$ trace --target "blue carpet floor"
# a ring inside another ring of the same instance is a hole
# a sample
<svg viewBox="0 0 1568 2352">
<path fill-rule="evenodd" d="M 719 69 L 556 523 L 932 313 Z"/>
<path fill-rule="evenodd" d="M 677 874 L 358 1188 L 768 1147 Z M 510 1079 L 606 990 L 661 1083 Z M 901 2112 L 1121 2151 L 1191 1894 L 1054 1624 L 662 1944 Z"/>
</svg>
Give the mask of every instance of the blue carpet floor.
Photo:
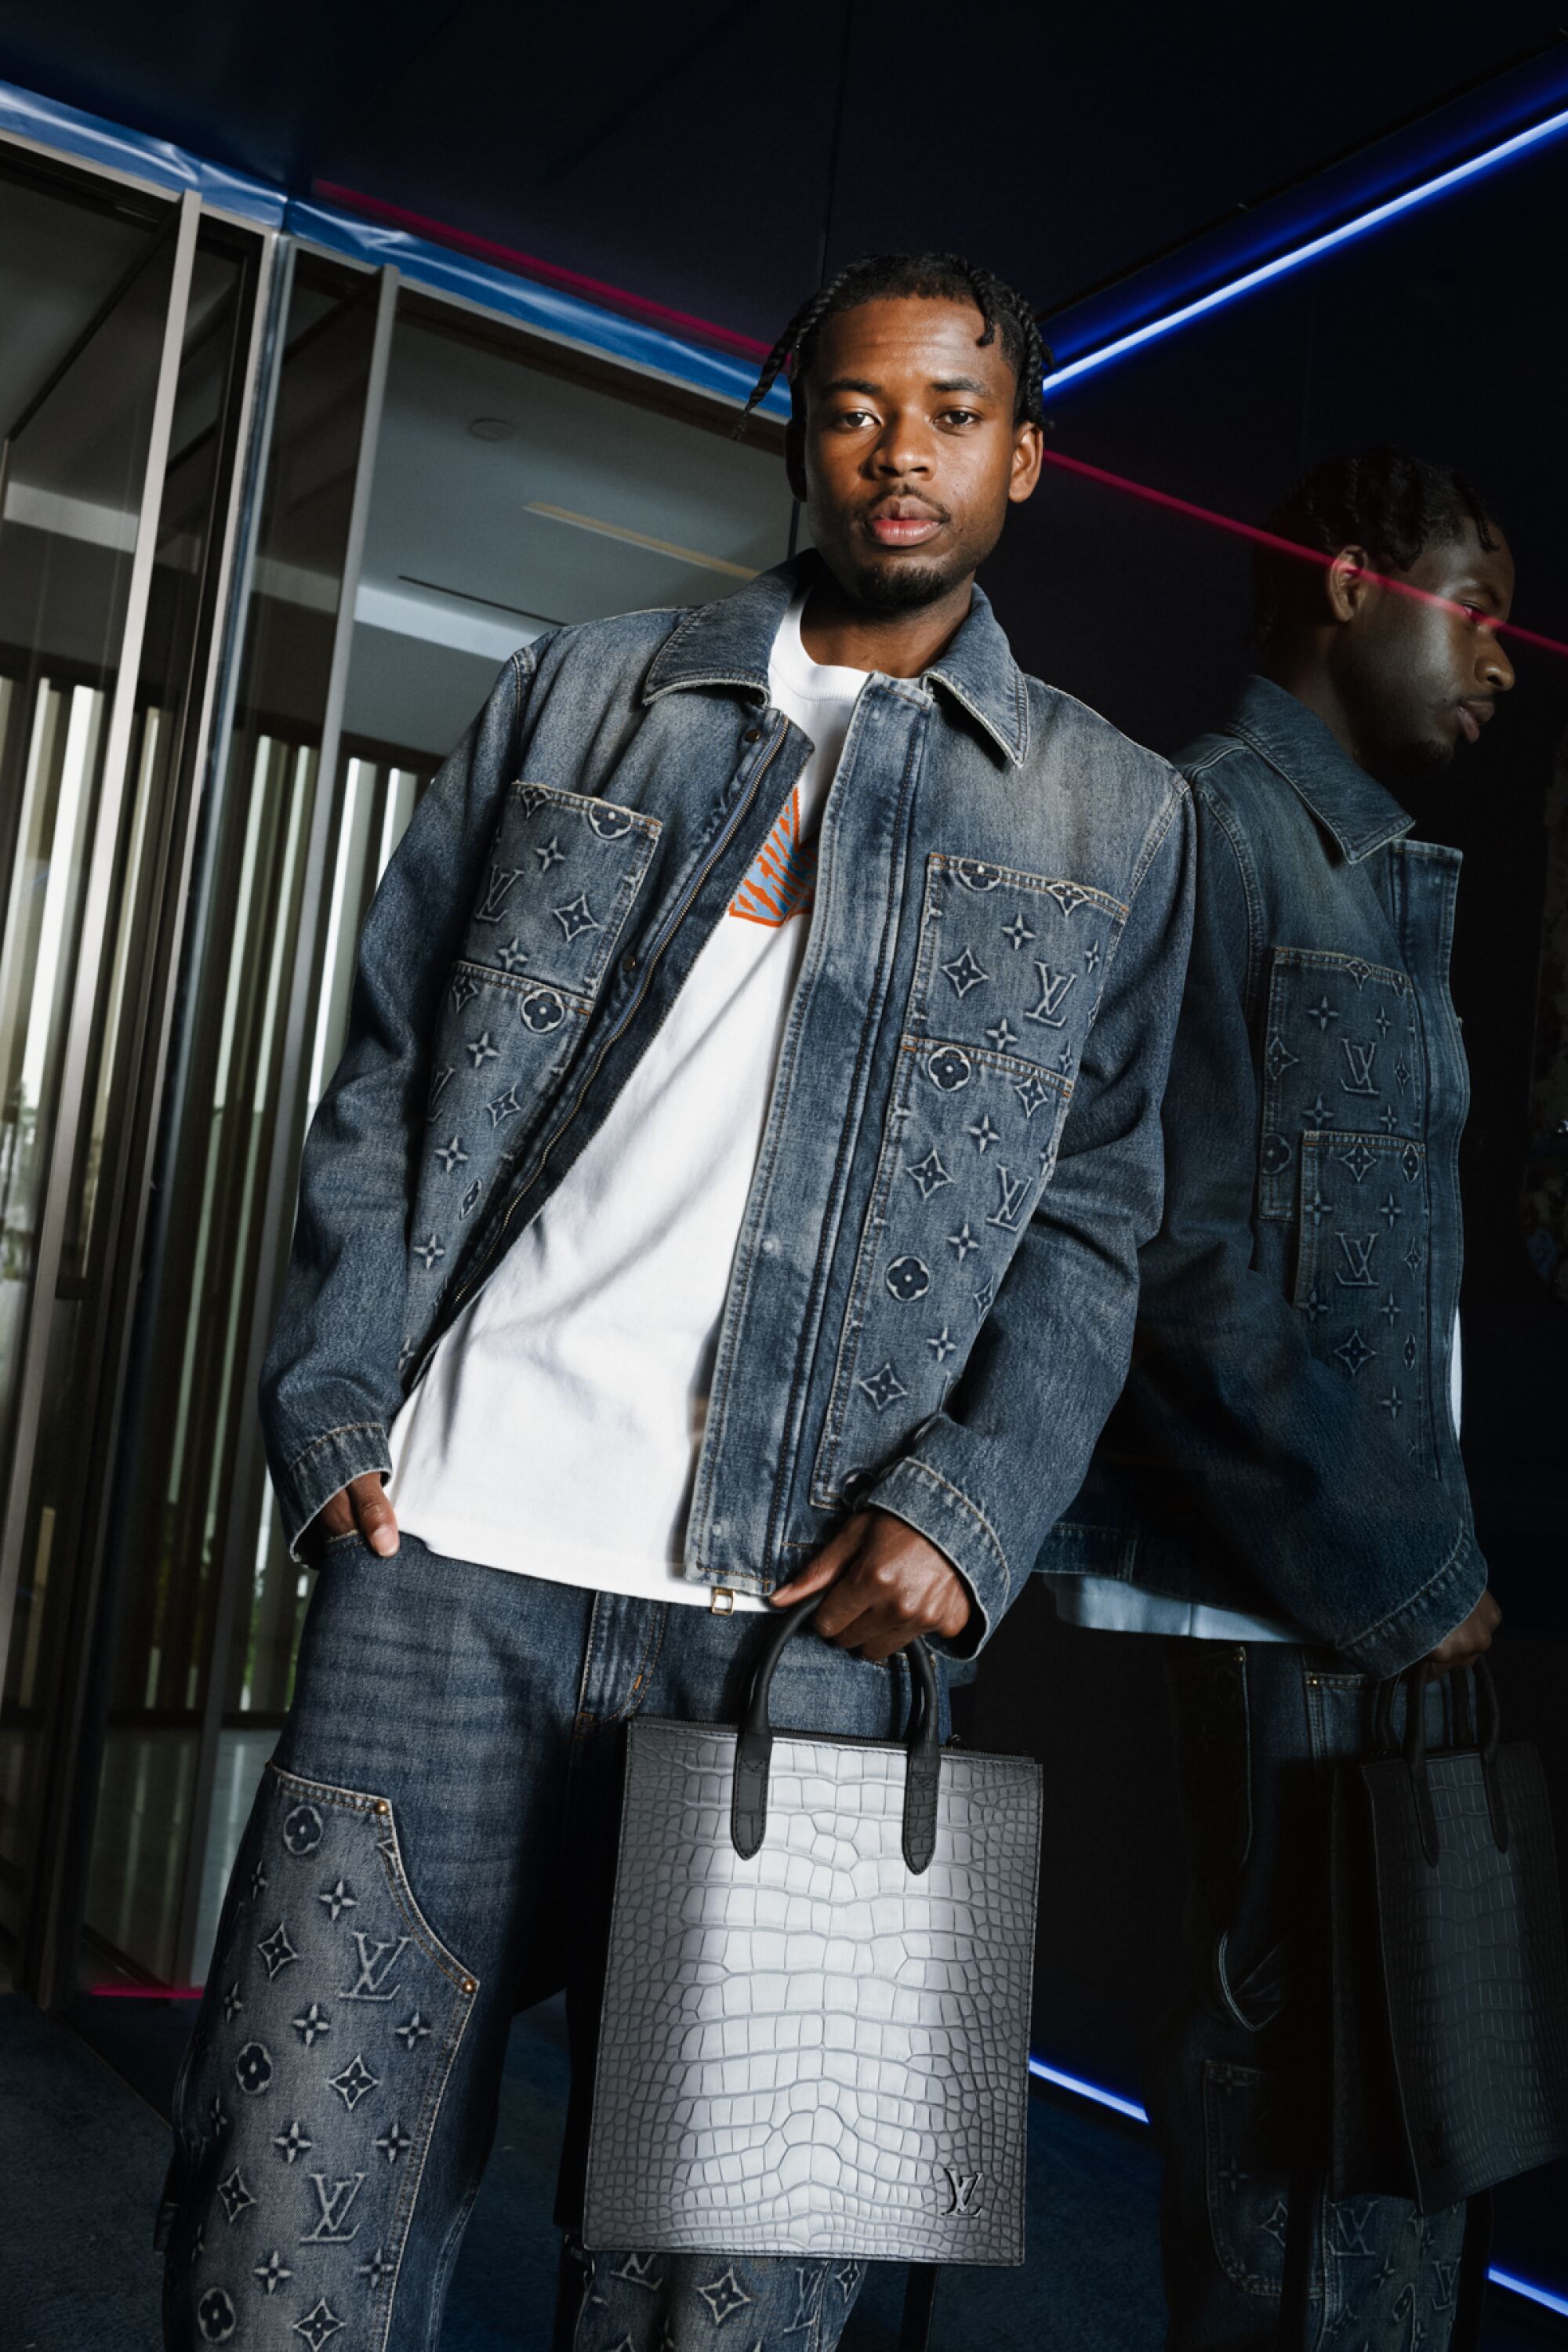
<svg viewBox="0 0 1568 2352">
<path fill-rule="evenodd" d="M 167 2131 L 159 2116 L 192 2013 L 170 2004 L 95 2001 L 82 2021 L 95 2046 L 16 1997 L 0 2006 L 0 2352 L 156 2352 L 158 2267 L 150 2247 L 151 2217 L 166 2158 Z M 1029 2261 L 1024 2271 L 952 2273 L 944 2284 L 935 2343 L 945 2352 L 1158 2352 L 1162 2333 L 1154 2225 L 1157 2170 L 1146 2134 L 1076 2105 L 1037 2098 L 1029 2120 Z M 553 2294 L 555 2245 L 548 2220 L 566 2083 L 563 2020 L 549 2006 L 518 2021 L 510 2043 L 497 2143 L 450 2292 L 442 2352 L 545 2352 Z M 844 2352 L 893 2352 L 903 2272 L 876 2268 L 844 2341 Z M 1496 2297 L 1486 2352 L 1541 2352 L 1568 2341 L 1560 2324 L 1536 2326 Z"/>
</svg>

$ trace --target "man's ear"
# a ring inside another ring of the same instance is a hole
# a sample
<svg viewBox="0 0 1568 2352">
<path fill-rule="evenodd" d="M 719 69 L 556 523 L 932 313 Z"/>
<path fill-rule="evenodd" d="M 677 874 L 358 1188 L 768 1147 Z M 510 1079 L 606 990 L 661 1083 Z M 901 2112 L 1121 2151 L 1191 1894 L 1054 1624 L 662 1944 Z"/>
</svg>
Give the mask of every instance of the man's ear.
<svg viewBox="0 0 1568 2352">
<path fill-rule="evenodd" d="M 1043 436 L 1039 425 L 1027 422 L 1018 429 L 1014 447 L 1008 496 L 1010 502 L 1022 502 L 1030 497 L 1037 485 L 1043 463 Z"/>
<path fill-rule="evenodd" d="M 1364 547 L 1351 545 L 1340 549 L 1328 563 L 1325 575 L 1325 591 L 1332 619 L 1343 624 L 1355 618 L 1363 603 L 1373 575 L 1370 555 Z"/>
<path fill-rule="evenodd" d="M 805 456 L 805 438 L 804 419 L 793 413 L 785 427 L 784 460 L 787 478 L 792 494 L 796 500 L 804 505 L 807 498 Z"/>
</svg>

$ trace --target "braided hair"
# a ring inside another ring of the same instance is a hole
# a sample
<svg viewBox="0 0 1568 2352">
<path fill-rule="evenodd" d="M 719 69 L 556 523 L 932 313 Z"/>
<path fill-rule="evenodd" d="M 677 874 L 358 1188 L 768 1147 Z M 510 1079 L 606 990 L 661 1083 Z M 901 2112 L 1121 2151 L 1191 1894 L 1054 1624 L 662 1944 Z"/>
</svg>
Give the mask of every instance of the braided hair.
<svg viewBox="0 0 1568 2352">
<path fill-rule="evenodd" d="M 1407 572 L 1428 545 L 1461 539 L 1467 522 L 1474 523 L 1481 546 L 1489 551 L 1497 545 L 1495 519 L 1468 478 L 1455 468 L 1434 465 L 1385 444 L 1361 452 L 1327 458 L 1306 472 L 1269 516 L 1266 527 L 1269 534 L 1329 559 L 1352 543 L 1365 548 L 1379 572 Z M 1257 627 L 1263 636 L 1310 606 L 1317 571 L 1277 548 L 1258 544 L 1254 555 Z"/>
<path fill-rule="evenodd" d="M 845 267 L 796 310 L 767 357 L 743 412 L 742 425 L 782 372 L 786 372 L 795 416 L 804 415 L 804 381 L 813 362 L 822 327 L 828 318 L 876 299 L 914 298 L 973 303 L 984 323 L 976 346 L 988 348 L 1000 336 L 1003 351 L 1016 375 L 1015 423 L 1044 424 L 1041 384 L 1049 360 L 1030 305 L 1004 279 L 952 253 L 928 252 L 920 254 L 885 254 L 864 257 Z"/>
</svg>

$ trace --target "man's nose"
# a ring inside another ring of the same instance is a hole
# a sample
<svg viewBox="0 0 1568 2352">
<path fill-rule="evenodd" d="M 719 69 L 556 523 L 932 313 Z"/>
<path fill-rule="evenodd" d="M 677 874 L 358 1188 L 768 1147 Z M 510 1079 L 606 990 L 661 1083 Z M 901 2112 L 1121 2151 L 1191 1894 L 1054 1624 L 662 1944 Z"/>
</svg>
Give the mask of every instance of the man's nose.
<svg viewBox="0 0 1568 2352">
<path fill-rule="evenodd" d="M 929 436 L 921 431 L 917 420 L 896 416 L 889 419 L 875 447 L 874 459 L 878 472 L 884 476 L 924 475 L 930 472 L 931 461 Z"/>
<path fill-rule="evenodd" d="M 1494 694 L 1507 693 L 1514 687 L 1515 671 L 1500 642 L 1493 635 L 1486 641 L 1479 666 L 1482 678 L 1489 691 Z"/>
</svg>

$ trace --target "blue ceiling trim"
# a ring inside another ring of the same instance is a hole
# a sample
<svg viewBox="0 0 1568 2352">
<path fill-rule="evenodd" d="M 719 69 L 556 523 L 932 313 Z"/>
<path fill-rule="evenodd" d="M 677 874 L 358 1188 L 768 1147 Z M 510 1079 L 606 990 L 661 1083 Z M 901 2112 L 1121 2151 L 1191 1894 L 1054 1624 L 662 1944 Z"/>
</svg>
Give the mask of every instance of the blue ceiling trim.
<svg viewBox="0 0 1568 2352">
<path fill-rule="evenodd" d="M 679 337 L 434 242 L 307 199 L 291 198 L 276 186 L 193 155 L 185 149 L 0 81 L 0 134 L 13 133 L 89 165 L 118 171 L 174 197 L 194 189 L 205 204 L 374 267 L 394 265 L 410 284 L 463 299 L 535 331 L 711 395 L 743 403 L 750 394 L 756 370 L 745 361 Z M 788 389 L 776 383 L 760 407 L 775 419 L 789 415 Z"/>
<path fill-rule="evenodd" d="M 174 196 L 193 188 L 206 202 L 268 227 L 281 226 L 287 200 L 284 191 L 253 177 L 200 159 L 174 144 L 84 112 L 41 95 L 0 81 L 0 132 L 20 136 L 96 167 L 116 170 Z"/>
<path fill-rule="evenodd" d="M 554 337 L 567 340 L 624 362 L 659 373 L 706 393 L 744 403 L 756 378 L 756 363 L 692 342 L 454 249 L 342 210 L 295 198 L 287 206 L 286 226 L 308 243 L 375 264 L 392 264 L 412 283 L 468 300 Z M 789 414 L 788 392 L 776 386 L 760 405 L 765 414 L 784 419 Z"/>
</svg>

